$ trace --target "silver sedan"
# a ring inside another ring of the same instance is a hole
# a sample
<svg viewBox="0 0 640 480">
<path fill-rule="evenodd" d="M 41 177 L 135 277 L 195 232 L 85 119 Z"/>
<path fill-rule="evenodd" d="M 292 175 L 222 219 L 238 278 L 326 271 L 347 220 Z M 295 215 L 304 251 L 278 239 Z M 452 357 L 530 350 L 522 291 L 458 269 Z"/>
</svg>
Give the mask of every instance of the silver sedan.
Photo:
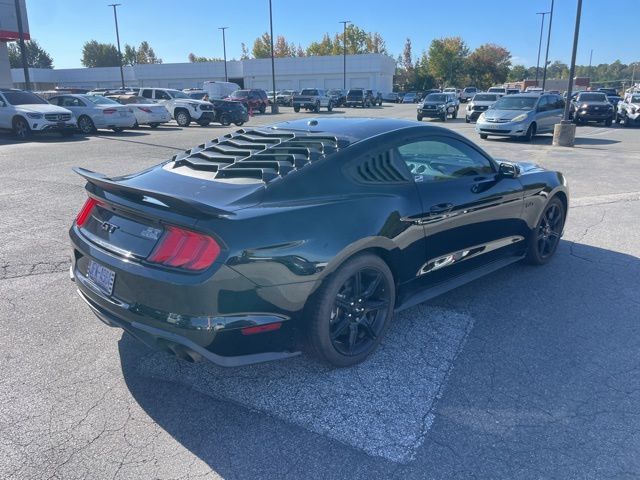
<svg viewBox="0 0 640 480">
<path fill-rule="evenodd" d="M 50 103 L 66 108 L 72 111 L 77 120 L 78 129 L 84 134 L 89 134 L 94 132 L 98 129 L 110 129 L 116 132 L 120 132 L 127 128 L 132 128 L 137 121 L 131 108 L 126 106 L 121 105 L 115 101 L 105 97 L 96 95 L 67 94 L 53 97 L 49 99 Z"/>
</svg>

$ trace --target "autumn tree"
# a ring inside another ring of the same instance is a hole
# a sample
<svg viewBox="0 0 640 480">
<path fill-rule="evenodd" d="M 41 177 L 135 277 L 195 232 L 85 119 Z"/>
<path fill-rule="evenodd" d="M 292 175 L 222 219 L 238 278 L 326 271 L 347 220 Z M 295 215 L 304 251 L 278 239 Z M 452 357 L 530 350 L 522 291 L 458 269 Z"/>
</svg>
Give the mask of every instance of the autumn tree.
<svg viewBox="0 0 640 480">
<path fill-rule="evenodd" d="M 287 42 L 284 36 L 278 35 L 274 44 L 274 57 L 291 57 L 295 56 L 295 47 Z"/>
<path fill-rule="evenodd" d="M 265 32 L 259 37 L 255 39 L 253 46 L 252 53 L 254 58 L 270 58 L 271 54 L 271 38 L 268 32 Z"/>
<path fill-rule="evenodd" d="M 153 49 L 147 41 L 143 41 L 137 48 L 133 46 L 125 44 L 123 59 L 123 65 L 148 64 L 158 64 L 162 63 L 162 59 L 157 57 Z"/>
<path fill-rule="evenodd" d="M 214 57 L 210 57 L 198 56 L 193 53 L 189 53 L 188 58 L 189 62 L 192 63 L 212 62 L 223 61 L 223 59 L 222 58 Z"/>
<path fill-rule="evenodd" d="M 328 33 L 325 33 L 321 41 L 319 42 L 313 42 L 307 47 L 306 51 L 306 55 L 311 56 L 323 56 L 330 55 L 334 54 L 334 43 L 331 39 Z"/>
<path fill-rule="evenodd" d="M 485 89 L 492 85 L 505 83 L 509 75 L 511 64 L 511 53 L 505 48 L 495 44 L 484 44 L 477 48 L 469 55 L 467 63 L 468 73 L 473 84 Z"/>
</svg>

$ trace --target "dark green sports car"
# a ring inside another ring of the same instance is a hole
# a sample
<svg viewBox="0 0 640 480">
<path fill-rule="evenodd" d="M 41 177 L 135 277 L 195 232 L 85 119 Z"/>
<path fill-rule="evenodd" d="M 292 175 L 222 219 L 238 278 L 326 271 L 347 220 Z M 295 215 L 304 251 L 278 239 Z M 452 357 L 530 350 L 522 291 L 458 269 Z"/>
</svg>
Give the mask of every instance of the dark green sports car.
<svg viewBox="0 0 640 480">
<path fill-rule="evenodd" d="M 448 129 L 403 120 L 358 118 L 323 118 L 280 123 L 272 126 L 240 130 L 192 148 L 144 172 L 113 178 L 79 168 L 75 170 L 86 179 L 87 200 L 69 231 L 73 248 L 72 274 L 81 296 L 103 323 L 122 328 L 144 342 L 190 361 L 205 359 L 226 367 L 296 356 L 306 345 L 322 360 L 338 367 L 359 363 L 376 349 L 395 313 L 522 259 L 534 264 L 545 264 L 557 249 L 568 209 L 568 193 L 564 175 L 527 163 L 497 162 L 475 144 Z"/>
</svg>

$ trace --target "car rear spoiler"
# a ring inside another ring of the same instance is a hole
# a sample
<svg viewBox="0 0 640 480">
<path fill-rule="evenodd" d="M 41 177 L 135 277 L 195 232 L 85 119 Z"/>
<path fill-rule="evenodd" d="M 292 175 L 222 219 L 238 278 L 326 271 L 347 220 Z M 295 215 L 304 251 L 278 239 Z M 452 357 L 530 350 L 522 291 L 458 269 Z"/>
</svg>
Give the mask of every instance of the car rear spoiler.
<svg viewBox="0 0 640 480">
<path fill-rule="evenodd" d="M 189 198 L 174 195 L 170 195 L 153 190 L 130 186 L 107 177 L 103 174 L 95 172 L 79 167 L 74 167 L 73 171 L 84 178 L 88 182 L 86 188 L 90 193 L 97 193 L 96 188 L 109 192 L 127 199 L 142 202 L 149 206 L 157 206 L 167 208 L 180 213 L 194 217 L 202 216 L 213 217 L 220 217 L 234 215 L 231 212 L 202 203 Z"/>
</svg>

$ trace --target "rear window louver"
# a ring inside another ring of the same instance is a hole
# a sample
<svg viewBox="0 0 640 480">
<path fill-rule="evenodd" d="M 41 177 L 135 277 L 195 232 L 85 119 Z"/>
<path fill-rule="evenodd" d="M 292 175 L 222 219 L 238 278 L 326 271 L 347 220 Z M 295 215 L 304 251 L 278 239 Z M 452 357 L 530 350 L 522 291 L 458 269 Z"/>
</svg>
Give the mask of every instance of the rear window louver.
<svg viewBox="0 0 640 480">
<path fill-rule="evenodd" d="M 166 168 L 186 167 L 190 169 L 213 173 L 213 180 L 230 181 L 237 179 L 260 180 L 266 183 L 282 177 L 307 165 L 332 154 L 349 145 L 348 140 L 331 136 L 300 132 L 285 132 L 241 129 L 236 132 L 197 146 L 173 157 L 173 163 Z"/>
<path fill-rule="evenodd" d="M 404 182 L 408 181 L 405 174 L 394 165 L 389 151 L 380 154 L 366 158 L 362 163 L 358 165 L 356 169 L 357 175 L 361 181 L 372 183 L 389 183 Z"/>
</svg>

